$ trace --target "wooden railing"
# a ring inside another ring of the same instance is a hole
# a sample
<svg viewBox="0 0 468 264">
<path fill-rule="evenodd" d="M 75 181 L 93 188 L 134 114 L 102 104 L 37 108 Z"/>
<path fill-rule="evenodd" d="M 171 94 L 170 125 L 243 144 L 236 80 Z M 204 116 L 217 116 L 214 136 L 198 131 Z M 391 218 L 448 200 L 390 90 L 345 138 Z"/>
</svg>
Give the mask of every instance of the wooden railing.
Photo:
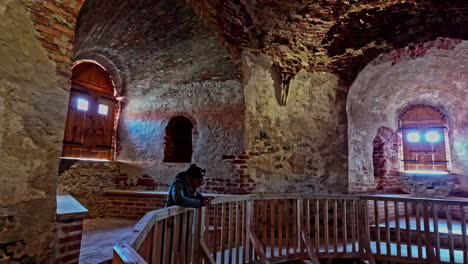
<svg viewBox="0 0 468 264">
<path fill-rule="evenodd" d="M 368 259 L 370 263 L 381 260 L 417 263 L 467 263 L 467 242 L 465 214 L 467 213 L 468 202 L 431 199 L 403 198 L 387 196 L 350 196 L 340 195 L 332 196 L 282 195 L 245 195 L 220 197 L 216 198 L 210 206 L 199 209 L 172 207 L 149 212 L 140 220 L 133 230 L 132 236 L 115 246 L 113 263 L 276 263 L 297 259 L 310 259 L 316 264 L 323 258 L 355 258 Z"/>
<path fill-rule="evenodd" d="M 414 198 L 401 198 L 393 196 L 360 196 L 361 202 L 365 204 L 363 213 L 369 216 L 363 224 L 366 243 L 377 260 L 388 260 L 401 262 L 422 263 L 468 263 L 468 243 L 466 217 L 468 206 L 468 201 Z"/>
</svg>

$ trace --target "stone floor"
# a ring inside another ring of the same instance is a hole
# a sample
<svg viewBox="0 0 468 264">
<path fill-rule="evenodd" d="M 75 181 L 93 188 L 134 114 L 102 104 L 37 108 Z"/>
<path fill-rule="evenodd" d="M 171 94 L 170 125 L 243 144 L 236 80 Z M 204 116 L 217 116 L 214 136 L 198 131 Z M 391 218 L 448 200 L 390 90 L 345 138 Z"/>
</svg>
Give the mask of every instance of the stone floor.
<svg viewBox="0 0 468 264">
<path fill-rule="evenodd" d="M 118 218 L 95 218 L 93 219 L 87 219 L 84 221 L 83 234 L 80 257 L 80 264 L 89 264 L 106 263 L 106 261 L 112 258 L 113 250 L 113 246 L 119 241 L 125 238 L 126 235 L 132 227 L 136 224 L 137 220 Z"/>
</svg>

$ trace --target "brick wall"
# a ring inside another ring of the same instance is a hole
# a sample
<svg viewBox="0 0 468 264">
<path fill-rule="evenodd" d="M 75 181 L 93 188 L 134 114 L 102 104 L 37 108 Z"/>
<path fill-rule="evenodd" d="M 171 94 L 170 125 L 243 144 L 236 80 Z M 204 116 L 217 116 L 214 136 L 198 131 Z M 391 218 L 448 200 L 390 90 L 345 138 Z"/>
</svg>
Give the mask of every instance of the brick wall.
<svg viewBox="0 0 468 264">
<path fill-rule="evenodd" d="M 240 154 L 224 155 L 222 156 L 223 160 L 231 165 L 232 176 L 228 178 L 221 177 L 217 178 L 207 178 L 204 186 L 201 187 L 203 192 L 219 194 L 245 194 L 250 193 L 254 190 L 256 185 L 254 180 L 250 176 L 248 169 L 248 161 L 251 156 L 258 156 L 258 153 L 249 153 L 243 152 Z"/>
<path fill-rule="evenodd" d="M 398 170 L 398 135 L 389 128 L 385 127 L 381 127 L 378 131 L 376 136 L 373 142 L 373 157 L 374 175 L 377 182 L 377 190 L 390 190 L 401 189 L 400 182 L 399 184 L 397 176 Z"/>
<path fill-rule="evenodd" d="M 167 193 L 163 192 L 144 192 L 134 191 L 136 192 L 128 191 L 107 191 L 106 195 L 107 215 L 114 217 L 137 218 L 141 217 L 146 213 L 153 210 L 159 209 L 164 207 L 166 202 L 167 197 Z"/>
<path fill-rule="evenodd" d="M 79 263 L 79 258 L 81 245 L 83 224 L 83 218 L 79 219 L 57 220 L 57 234 L 58 238 L 57 251 L 56 263 L 58 264 Z"/>
</svg>

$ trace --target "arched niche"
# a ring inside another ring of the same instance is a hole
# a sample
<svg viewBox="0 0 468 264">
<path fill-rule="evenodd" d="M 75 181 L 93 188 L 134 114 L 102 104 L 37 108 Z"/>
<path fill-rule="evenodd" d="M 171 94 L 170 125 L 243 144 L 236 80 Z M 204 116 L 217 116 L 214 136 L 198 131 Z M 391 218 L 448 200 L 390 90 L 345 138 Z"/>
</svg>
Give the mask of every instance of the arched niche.
<svg viewBox="0 0 468 264">
<path fill-rule="evenodd" d="M 425 50 L 423 56 L 416 57 L 412 56 L 408 48 L 393 51 L 388 54 L 382 54 L 366 66 L 360 73 L 351 87 L 347 99 L 349 166 L 349 191 L 363 191 L 376 188 L 375 184 L 373 160 L 373 141 L 381 127 L 386 127 L 394 131 L 398 130 L 399 114 L 412 105 L 424 104 L 436 106 L 448 115 L 448 125 L 451 129 L 448 134 L 450 138 L 450 149 L 452 153 L 452 173 L 465 177 L 468 173 L 468 154 L 466 150 L 468 146 L 468 107 L 465 103 L 468 99 L 468 84 L 467 71 L 465 67 L 468 55 L 468 41 L 448 39 L 438 39 L 433 42 L 421 45 Z"/>
</svg>

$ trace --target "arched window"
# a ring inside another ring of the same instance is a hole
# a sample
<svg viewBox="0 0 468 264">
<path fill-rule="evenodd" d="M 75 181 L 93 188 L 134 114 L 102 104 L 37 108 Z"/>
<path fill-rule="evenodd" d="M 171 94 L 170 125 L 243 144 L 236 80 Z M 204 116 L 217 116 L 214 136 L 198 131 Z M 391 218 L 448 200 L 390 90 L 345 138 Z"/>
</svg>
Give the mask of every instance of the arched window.
<svg viewBox="0 0 468 264">
<path fill-rule="evenodd" d="M 88 62 L 83 62 L 75 66 L 72 71 L 72 85 L 70 96 L 62 153 L 62 157 L 78 158 L 99 159 L 111 160 L 113 152 L 113 145 L 115 118 L 117 102 L 115 98 L 115 91 L 112 80 L 106 71 L 100 66 L 94 63 Z"/>
<path fill-rule="evenodd" d="M 400 154 L 401 160 L 400 167 L 404 172 L 426 174 L 447 174 L 450 170 L 450 156 L 448 140 L 448 136 L 447 117 L 438 108 L 427 105 L 416 105 L 409 108 L 400 115 L 399 126 L 400 143 L 401 149 Z"/>
<path fill-rule="evenodd" d="M 165 139 L 164 158 L 164 162 L 190 163 L 192 155 L 192 133 L 193 125 L 191 121 L 185 117 L 181 116 L 178 116 L 171 119 L 168 124 L 166 130 Z"/>
</svg>

